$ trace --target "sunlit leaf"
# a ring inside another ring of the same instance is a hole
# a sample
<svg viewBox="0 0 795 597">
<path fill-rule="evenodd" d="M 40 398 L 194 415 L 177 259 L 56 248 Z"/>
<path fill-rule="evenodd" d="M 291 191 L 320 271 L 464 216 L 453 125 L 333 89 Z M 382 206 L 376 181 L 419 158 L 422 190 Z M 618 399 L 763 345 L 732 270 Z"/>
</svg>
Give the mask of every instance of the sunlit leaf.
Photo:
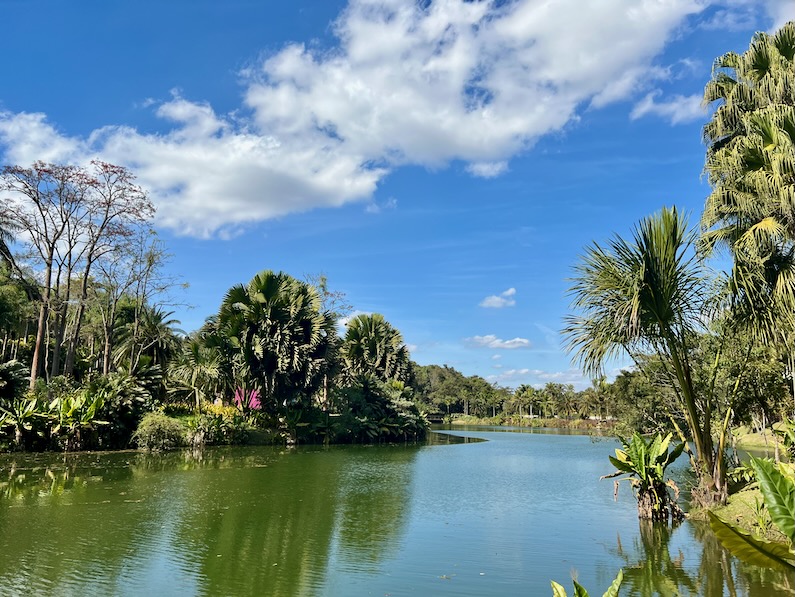
<svg viewBox="0 0 795 597">
<path fill-rule="evenodd" d="M 582 587 L 577 581 L 573 581 L 574 587 L 574 597 L 589 597 L 587 590 Z"/>
<path fill-rule="evenodd" d="M 750 534 L 724 521 L 709 511 L 710 526 L 717 537 L 726 548 L 734 555 L 743 561 L 757 566 L 785 571 L 795 571 L 795 555 L 785 543 L 776 543 L 754 537 Z"/>
<path fill-rule="evenodd" d="M 611 585 L 608 589 L 603 595 L 603 597 L 618 597 L 619 593 L 620 586 L 623 580 L 623 570 L 619 570 L 618 574 Z"/>
<path fill-rule="evenodd" d="M 772 521 L 791 542 L 795 542 L 795 485 L 781 473 L 771 461 L 751 457 L 751 463 L 756 473 L 757 479 Z"/>
</svg>

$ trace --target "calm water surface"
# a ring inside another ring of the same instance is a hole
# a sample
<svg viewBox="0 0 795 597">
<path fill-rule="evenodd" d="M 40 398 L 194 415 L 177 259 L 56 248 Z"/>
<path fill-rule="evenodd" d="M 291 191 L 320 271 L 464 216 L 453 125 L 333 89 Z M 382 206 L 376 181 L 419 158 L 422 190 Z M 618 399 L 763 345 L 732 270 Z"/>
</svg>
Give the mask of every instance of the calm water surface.
<svg viewBox="0 0 795 597">
<path fill-rule="evenodd" d="M 624 595 L 793 595 L 794 580 L 737 562 L 717 545 L 707 529 L 688 521 L 672 531 L 639 523 L 628 485 L 613 499 L 613 484 L 598 478 L 611 470 L 606 457 L 616 445 L 614 440 L 538 432 L 458 431 L 434 434 L 428 445 L 281 449 L 268 447 L 222 448 L 155 455 L 132 453 L 0 456 L 0 595 L 312 595 L 327 596 L 392 595 L 550 595 L 550 578 L 569 586 L 572 574 L 595 594 L 601 594 L 621 567 L 625 572 Z"/>
</svg>

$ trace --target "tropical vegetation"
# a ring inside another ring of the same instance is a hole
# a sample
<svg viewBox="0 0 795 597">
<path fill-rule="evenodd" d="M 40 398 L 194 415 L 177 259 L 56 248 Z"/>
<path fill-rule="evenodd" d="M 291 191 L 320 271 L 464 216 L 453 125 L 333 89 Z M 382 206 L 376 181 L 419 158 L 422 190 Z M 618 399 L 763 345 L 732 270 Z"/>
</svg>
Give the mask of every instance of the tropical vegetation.
<svg viewBox="0 0 795 597">
<path fill-rule="evenodd" d="M 628 480 L 632 486 L 638 502 L 638 510 L 639 518 L 665 522 L 682 520 L 685 516 L 676 501 L 679 496 L 679 489 L 672 479 L 665 480 L 665 469 L 680 456 L 684 448 L 684 443 L 679 443 L 669 453 L 669 447 L 672 437 L 670 433 L 663 438 L 660 434 L 647 441 L 636 431 L 629 440 L 621 439 L 623 449 L 615 449 L 615 457 L 610 456 L 609 460 L 616 467 L 617 471 L 601 478 L 611 478 L 627 475 L 615 481 L 615 491 L 617 496 L 620 481 Z"/>
</svg>

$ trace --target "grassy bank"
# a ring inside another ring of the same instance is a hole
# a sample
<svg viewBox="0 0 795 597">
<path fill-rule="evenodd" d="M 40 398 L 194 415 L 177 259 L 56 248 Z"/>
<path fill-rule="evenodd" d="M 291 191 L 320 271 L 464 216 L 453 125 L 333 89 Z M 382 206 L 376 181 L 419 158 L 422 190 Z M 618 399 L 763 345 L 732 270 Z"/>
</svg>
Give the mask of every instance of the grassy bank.
<svg viewBox="0 0 795 597">
<path fill-rule="evenodd" d="M 764 537 L 769 540 L 785 542 L 786 537 L 773 526 L 769 515 L 763 504 L 762 495 L 758 488 L 752 487 L 740 491 L 729 496 L 727 504 L 723 506 L 719 506 L 712 509 L 713 513 L 722 519 L 756 535 Z M 706 513 L 702 511 L 693 513 L 693 517 L 699 519 L 706 519 Z"/>
<path fill-rule="evenodd" d="M 760 432 L 753 429 L 747 426 L 742 426 L 735 428 L 732 432 L 733 439 L 737 448 L 748 450 L 767 450 L 774 451 L 777 444 L 782 455 L 785 451 L 781 442 L 781 438 L 776 435 L 772 429 L 781 423 L 777 423 L 772 428 L 770 427 Z"/>
<path fill-rule="evenodd" d="M 586 419 L 544 418 L 535 418 L 512 416 L 499 416 L 483 418 L 467 415 L 455 415 L 450 422 L 454 425 L 483 425 L 506 426 L 537 428 L 550 428 L 594 430 L 610 431 L 614 429 L 616 422 Z"/>
</svg>

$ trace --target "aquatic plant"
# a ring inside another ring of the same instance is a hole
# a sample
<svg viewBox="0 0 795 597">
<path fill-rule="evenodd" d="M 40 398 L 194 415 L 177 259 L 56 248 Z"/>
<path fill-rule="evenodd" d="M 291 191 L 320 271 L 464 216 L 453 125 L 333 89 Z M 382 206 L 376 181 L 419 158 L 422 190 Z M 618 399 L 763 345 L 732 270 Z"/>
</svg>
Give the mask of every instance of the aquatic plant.
<svg viewBox="0 0 795 597">
<path fill-rule="evenodd" d="M 629 441 L 620 438 L 624 449 L 615 449 L 615 457 L 609 456 L 610 462 L 616 467 L 616 471 L 601 478 L 611 478 L 623 475 L 628 475 L 615 481 L 617 495 L 619 481 L 628 480 L 635 491 L 638 502 L 638 514 L 640 518 L 658 521 L 666 521 L 670 518 L 675 521 L 683 519 L 684 515 L 676 502 L 679 492 L 678 488 L 672 480 L 665 481 L 664 476 L 666 468 L 680 456 L 684 448 L 684 443 L 677 444 L 669 453 L 669 445 L 673 434 L 663 437 L 659 434 L 647 442 L 639 433 L 635 432 Z M 669 490 L 673 491 L 673 497 Z"/>
<path fill-rule="evenodd" d="M 603 597 L 616 597 L 619 595 L 619 591 L 623 578 L 623 570 L 620 569 L 615 579 L 609 588 L 603 595 Z M 555 581 L 551 581 L 553 597 L 568 597 L 564 587 Z M 574 589 L 574 597 L 589 597 L 589 593 L 576 581 L 573 581 Z"/>
</svg>

